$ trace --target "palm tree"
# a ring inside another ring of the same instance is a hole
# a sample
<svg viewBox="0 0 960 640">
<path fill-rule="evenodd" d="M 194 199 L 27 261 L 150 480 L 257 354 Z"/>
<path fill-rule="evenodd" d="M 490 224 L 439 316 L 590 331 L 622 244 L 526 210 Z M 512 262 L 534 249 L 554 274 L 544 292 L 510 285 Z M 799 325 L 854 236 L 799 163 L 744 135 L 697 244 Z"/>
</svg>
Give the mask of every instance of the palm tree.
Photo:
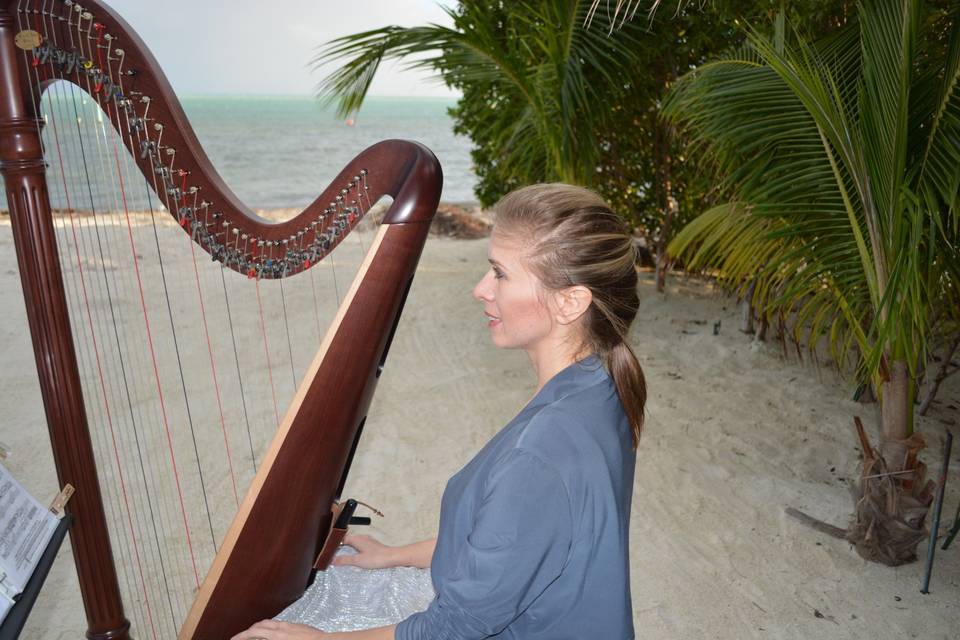
<svg viewBox="0 0 960 640">
<path fill-rule="evenodd" d="M 788 33 L 781 15 L 773 38 L 750 30 L 747 46 L 680 78 L 663 113 L 693 141 L 691 151 L 716 167 L 730 200 L 703 213 L 676 236 L 669 249 L 690 268 L 711 269 L 742 293 L 752 286 L 754 303 L 767 318 L 791 319 L 795 340 L 814 348 L 822 340 L 828 343 L 837 362 L 861 380 L 871 382 L 880 402 L 880 448 L 875 452 L 861 431 L 865 458 L 857 501 L 856 517 L 847 534 L 863 557 L 895 565 L 915 559 L 931 492 L 916 455 L 924 440 L 914 430 L 913 407 L 918 374 L 931 357 L 931 342 L 960 332 L 960 36 L 960 12 L 954 4 L 953 15 L 917 0 L 862 0 L 849 27 L 814 45 Z"/>
<path fill-rule="evenodd" d="M 448 85 L 462 88 L 470 117 L 493 142 L 504 174 L 518 184 L 556 180 L 589 186 L 596 171 L 599 150 L 594 135 L 598 121 L 608 116 L 612 98 L 623 85 L 625 74 L 635 68 L 637 44 L 631 33 L 611 41 L 603 30 L 583 28 L 592 2 L 581 0 L 551 0 L 543 2 L 495 3 L 465 0 L 455 9 L 445 9 L 454 21 L 452 29 L 434 24 L 411 28 L 391 26 L 339 38 L 327 44 L 314 61 L 314 65 L 337 60 L 343 64 L 322 82 L 318 91 L 325 100 L 336 102 L 341 116 L 358 110 L 380 65 L 385 59 L 406 59 L 410 68 L 425 68 L 437 72 Z"/>
</svg>

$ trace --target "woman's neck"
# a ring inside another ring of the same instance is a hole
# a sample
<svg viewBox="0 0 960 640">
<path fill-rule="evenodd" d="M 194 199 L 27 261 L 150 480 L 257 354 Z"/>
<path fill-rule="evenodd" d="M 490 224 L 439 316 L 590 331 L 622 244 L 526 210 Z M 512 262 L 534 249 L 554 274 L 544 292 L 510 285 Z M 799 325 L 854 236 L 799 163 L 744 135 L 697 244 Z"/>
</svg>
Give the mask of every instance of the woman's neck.
<svg viewBox="0 0 960 640">
<path fill-rule="evenodd" d="M 526 351 L 537 376 L 537 386 L 535 394 L 539 392 L 555 375 L 575 362 L 589 355 L 589 351 L 582 347 L 571 349 L 569 344 L 565 341 L 561 343 L 541 345 Z"/>
</svg>

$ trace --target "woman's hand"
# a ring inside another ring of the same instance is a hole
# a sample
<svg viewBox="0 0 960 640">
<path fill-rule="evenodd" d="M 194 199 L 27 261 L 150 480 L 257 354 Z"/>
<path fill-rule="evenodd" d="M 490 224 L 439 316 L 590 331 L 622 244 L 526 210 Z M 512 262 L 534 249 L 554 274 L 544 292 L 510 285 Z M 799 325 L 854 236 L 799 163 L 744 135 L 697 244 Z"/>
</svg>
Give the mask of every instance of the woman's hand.
<svg viewBox="0 0 960 640">
<path fill-rule="evenodd" d="M 311 640 L 330 639 L 331 635 L 310 626 L 282 622 L 268 619 L 256 623 L 245 631 L 235 635 L 231 640 Z"/>
<path fill-rule="evenodd" d="M 366 569 L 379 569 L 397 566 L 396 548 L 384 544 L 367 535 L 356 535 L 348 533 L 343 540 L 343 544 L 350 546 L 357 550 L 357 554 L 349 555 L 341 555 L 334 557 L 331 564 L 341 566 L 346 565 L 355 566 Z"/>
</svg>

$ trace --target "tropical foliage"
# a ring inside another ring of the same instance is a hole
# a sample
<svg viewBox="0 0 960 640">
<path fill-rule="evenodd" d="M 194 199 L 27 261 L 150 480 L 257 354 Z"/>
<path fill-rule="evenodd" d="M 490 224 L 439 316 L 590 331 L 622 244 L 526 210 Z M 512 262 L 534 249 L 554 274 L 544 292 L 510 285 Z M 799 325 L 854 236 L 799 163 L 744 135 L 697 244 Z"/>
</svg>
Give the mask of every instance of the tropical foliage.
<svg viewBox="0 0 960 640">
<path fill-rule="evenodd" d="M 342 66 L 321 83 L 320 94 L 337 103 L 342 115 L 358 110 L 380 64 L 386 59 L 405 59 L 410 66 L 430 69 L 464 94 L 451 111 L 457 132 L 471 138 L 481 204 L 489 206 L 513 188 L 528 183 L 559 180 L 593 187 L 634 224 L 659 255 L 660 268 L 671 226 L 678 226 L 704 207 L 714 192 L 697 167 L 679 158 L 669 124 L 658 117 L 660 101 L 670 83 L 681 73 L 744 39 L 734 21 L 745 16 L 759 21 L 771 12 L 771 0 L 725 3 L 654 17 L 650 22 L 616 19 L 586 0 L 547 0 L 539 2 L 492 3 L 464 0 L 448 11 L 454 24 L 451 28 L 434 25 L 410 28 L 390 26 L 341 38 L 326 45 L 315 62 L 338 61 Z M 831 30 L 842 2 L 803 0 L 797 14 L 820 30 Z"/>
<path fill-rule="evenodd" d="M 476 160 L 490 171 L 500 184 L 495 190 L 489 183 L 480 187 L 485 202 L 534 177 L 588 185 L 596 171 L 599 150 L 594 134 L 609 107 L 623 92 L 623 80 L 635 67 L 638 44 L 633 30 L 612 42 L 602 30 L 582 29 L 589 7 L 589 2 L 559 1 L 536 3 L 491 3 L 468 0 L 447 11 L 455 24 L 450 28 L 437 25 L 409 28 L 391 26 L 334 40 L 319 54 L 317 61 L 345 59 L 343 66 L 321 84 L 321 93 L 336 100 L 342 114 L 358 109 L 382 60 L 389 58 L 406 58 L 410 67 L 428 68 L 440 73 L 446 83 L 465 92 L 454 114 L 464 133 L 482 132 L 482 139 L 487 142 Z"/>
<path fill-rule="evenodd" d="M 768 317 L 790 321 L 797 340 L 814 348 L 822 340 L 829 344 L 837 361 L 874 386 L 882 404 L 881 455 L 885 468 L 898 472 L 917 468 L 916 451 L 923 443 L 912 435 L 914 396 L 919 375 L 931 358 L 931 345 L 955 336 L 960 325 L 960 28 L 956 4 L 952 15 L 936 4 L 917 1 L 863 0 L 850 26 L 814 44 L 788 28 L 782 17 L 772 38 L 750 28 L 747 45 L 682 77 L 670 95 L 664 114 L 694 142 L 688 152 L 710 162 L 730 199 L 707 210 L 677 235 L 669 248 L 691 268 L 709 269 L 743 293 L 752 288 L 755 305 Z M 912 558 L 917 536 L 912 548 L 885 559 L 895 563 Z"/>
</svg>

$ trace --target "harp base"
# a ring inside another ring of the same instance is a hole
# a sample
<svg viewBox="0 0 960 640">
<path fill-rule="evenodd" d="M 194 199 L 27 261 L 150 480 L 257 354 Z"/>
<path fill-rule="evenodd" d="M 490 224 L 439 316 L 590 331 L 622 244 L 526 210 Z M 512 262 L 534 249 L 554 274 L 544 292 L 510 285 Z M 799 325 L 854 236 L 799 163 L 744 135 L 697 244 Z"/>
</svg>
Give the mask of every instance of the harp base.
<svg viewBox="0 0 960 640">
<path fill-rule="evenodd" d="M 88 630 L 85 635 L 88 640 L 130 640 L 129 630 L 130 628 L 130 622 L 124 618 L 121 628 L 95 633 Z"/>
</svg>

